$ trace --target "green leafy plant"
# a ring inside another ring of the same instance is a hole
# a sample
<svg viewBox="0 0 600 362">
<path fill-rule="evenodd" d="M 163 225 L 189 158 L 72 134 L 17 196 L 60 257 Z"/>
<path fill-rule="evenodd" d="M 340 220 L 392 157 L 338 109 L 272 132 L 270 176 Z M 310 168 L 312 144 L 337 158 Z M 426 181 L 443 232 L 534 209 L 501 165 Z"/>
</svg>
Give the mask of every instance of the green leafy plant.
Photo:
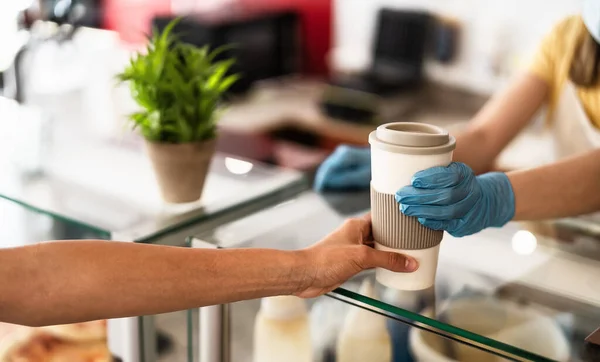
<svg viewBox="0 0 600 362">
<path fill-rule="evenodd" d="M 211 51 L 209 46 L 198 47 L 178 41 L 172 31 L 179 19 L 175 19 L 160 33 L 154 31 L 144 52 L 134 55 L 123 72 L 118 75 L 118 79 L 123 82 L 129 82 L 131 93 L 141 110 L 128 116 L 131 122 L 148 141 L 166 143 L 187 143 L 204 141 L 216 138 L 216 125 L 221 108 L 223 97 L 228 90 L 239 78 L 238 74 L 228 75 L 228 71 L 234 63 L 235 59 L 215 60 L 227 47 L 222 47 Z"/>
</svg>

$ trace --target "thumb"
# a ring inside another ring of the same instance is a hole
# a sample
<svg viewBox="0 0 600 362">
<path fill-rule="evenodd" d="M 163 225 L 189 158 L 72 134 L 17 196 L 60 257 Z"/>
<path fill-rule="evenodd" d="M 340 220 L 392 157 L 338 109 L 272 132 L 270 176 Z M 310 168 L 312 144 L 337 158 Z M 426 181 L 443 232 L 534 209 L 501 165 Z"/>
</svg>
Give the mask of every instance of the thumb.
<svg viewBox="0 0 600 362">
<path fill-rule="evenodd" d="M 370 248 L 370 250 L 367 254 L 367 259 L 365 263 L 367 268 L 375 268 L 379 267 L 396 272 L 412 272 L 418 269 L 418 262 L 413 258 L 400 253 L 382 251 Z"/>
</svg>

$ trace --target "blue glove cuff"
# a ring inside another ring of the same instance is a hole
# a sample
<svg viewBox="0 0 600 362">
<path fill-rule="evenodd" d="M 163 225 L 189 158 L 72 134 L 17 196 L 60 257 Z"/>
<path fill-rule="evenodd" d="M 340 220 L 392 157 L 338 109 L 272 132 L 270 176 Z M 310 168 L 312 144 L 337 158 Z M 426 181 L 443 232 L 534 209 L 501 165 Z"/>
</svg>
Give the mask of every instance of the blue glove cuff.
<svg viewBox="0 0 600 362">
<path fill-rule="evenodd" d="M 488 209 L 490 213 L 488 218 L 486 227 L 501 227 L 513 219 L 515 214 L 515 198 L 513 189 L 507 174 L 500 172 L 490 172 L 477 177 L 482 186 L 482 190 L 485 190 L 483 197 L 488 199 Z"/>
</svg>

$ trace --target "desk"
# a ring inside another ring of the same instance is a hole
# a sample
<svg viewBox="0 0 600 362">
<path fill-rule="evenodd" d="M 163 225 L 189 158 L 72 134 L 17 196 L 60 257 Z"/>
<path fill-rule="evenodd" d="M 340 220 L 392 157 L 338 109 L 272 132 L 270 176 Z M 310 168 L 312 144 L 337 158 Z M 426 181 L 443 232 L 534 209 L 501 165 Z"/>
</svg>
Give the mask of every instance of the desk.
<svg viewBox="0 0 600 362">
<path fill-rule="evenodd" d="M 267 82 L 258 86 L 244 98 L 233 101 L 223 115 L 219 123 L 223 138 L 219 141 L 218 148 L 234 154 L 249 155 L 256 159 L 268 159 L 274 163 L 305 170 L 312 171 L 338 144 L 368 145 L 368 136 L 379 124 L 394 121 L 426 122 L 445 127 L 465 123 L 477 110 L 483 100 L 472 101 L 473 96 L 465 95 L 434 85 L 429 85 L 420 90 L 409 91 L 381 100 L 384 116 L 370 124 L 352 123 L 331 118 L 322 113 L 319 106 L 322 94 L 326 85 L 322 81 L 307 79 L 287 79 L 285 80 Z M 289 134 L 294 134 L 297 142 L 289 141 Z"/>
<path fill-rule="evenodd" d="M 448 356 L 462 357 L 467 361 L 498 361 L 508 359 L 523 361 L 592 361 L 586 354 L 585 337 L 600 326 L 600 288 L 597 279 L 600 274 L 600 238 L 555 224 L 555 237 L 544 236 L 527 224 L 511 223 L 500 229 L 489 229 L 472 236 L 458 239 L 445 234 L 441 249 L 436 286 L 429 290 L 410 292 L 394 291 L 378 285 L 378 298 L 368 298 L 357 292 L 357 281 L 373 277 L 372 272 L 365 272 L 330 294 L 340 303 L 330 312 L 343 319 L 343 309 L 360 307 L 375 313 L 382 313 L 388 318 L 390 334 L 394 340 L 396 355 L 410 349 L 412 356 L 404 355 L 402 361 L 452 361 Z M 368 193 L 327 195 L 306 192 L 288 202 L 198 235 L 194 239 L 197 244 L 207 243 L 221 247 L 258 247 L 293 249 L 305 247 L 320 239 L 349 216 L 363 213 L 368 207 Z M 242 349 L 247 357 L 251 348 L 252 331 L 239 322 L 232 321 L 236 326 L 231 335 L 226 336 L 235 361 L 245 361 Z M 245 302 L 232 305 L 234 317 L 250 321 L 258 306 Z M 189 333 L 192 341 L 199 341 L 198 330 L 192 326 Z M 312 326 L 318 330 L 319 320 Z M 342 324 L 334 322 L 334 330 Z"/>
<path fill-rule="evenodd" d="M 321 113 L 317 104 L 325 84 L 316 80 L 292 80 L 280 82 L 272 82 L 259 87 L 244 99 L 233 102 L 222 118 L 219 124 L 224 132 L 224 138 L 220 148 L 239 154 L 251 154 L 258 159 L 270 157 L 279 150 L 269 133 L 284 128 L 294 129 L 311 134 L 315 141 L 313 150 L 306 150 L 313 167 L 319 164 L 335 146 L 341 143 L 360 145 L 368 145 L 368 135 L 378 124 L 358 124 L 332 119 Z M 486 98 L 447 88 L 434 84 L 429 84 L 422 90 L 392 98 L 388 101 L 396 104 L 395 112 L 389 112 L 388 118 L 380 122 L 400 121 L 430 123 L 447 129 L 454 134 L 458 134 L 484 103 Z M 520 169 L 538 166 L 551 162 L 554 158 L 553 142 L 550 134 L 537 124 L 520 133 L 505 149 L 498 157 L 497 167 L 503 170 Z M 544 118 L 541 113 L 537 118 Z"/>
<path fill-rule="evenodd" d="M 295 80 L 267 82 L 263 85 L 258 87 L 250 94 L 243 99 L 232 103 L 219 122 L 219 126 L 224 129 L 250 133 L 266 133 L 282 126 L 294 126 L 304 130 L 316 133 L 323 137 L 348 143 L 366 144 L 368 135 L 377 124 L 360 124 L 342 121 L 330 118 L 323 114 L 318 106 L 326 84 L 319 80 L 299 79 Z M 418 92 L 412 92 L 392 97 L 383 103 L 382 108 L 386 108 L 386 115 L 378 122 L 383 123 L 389 120 L 399 118 L 417 108 L 423 96 Z"/>
</svg>

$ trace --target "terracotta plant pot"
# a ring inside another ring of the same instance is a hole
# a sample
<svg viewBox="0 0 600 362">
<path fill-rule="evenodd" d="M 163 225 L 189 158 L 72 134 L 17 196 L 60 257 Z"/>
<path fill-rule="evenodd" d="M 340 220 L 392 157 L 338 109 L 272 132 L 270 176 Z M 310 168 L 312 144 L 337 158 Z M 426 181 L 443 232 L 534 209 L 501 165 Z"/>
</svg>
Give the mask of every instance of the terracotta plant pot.
<svg viewBox="0 0 600 362">
<path fill-rule="evenodd" d="M 146 142 L 147 151 L 153 166 L 163 199 L 167 202 L 172 203 L 184 203 L 193 202 L 199 200 L 202 195 L 205 181 L 215 149 L 216 141 L 211 140 L 203 142 L 178 144 Z"/>
</svg>

